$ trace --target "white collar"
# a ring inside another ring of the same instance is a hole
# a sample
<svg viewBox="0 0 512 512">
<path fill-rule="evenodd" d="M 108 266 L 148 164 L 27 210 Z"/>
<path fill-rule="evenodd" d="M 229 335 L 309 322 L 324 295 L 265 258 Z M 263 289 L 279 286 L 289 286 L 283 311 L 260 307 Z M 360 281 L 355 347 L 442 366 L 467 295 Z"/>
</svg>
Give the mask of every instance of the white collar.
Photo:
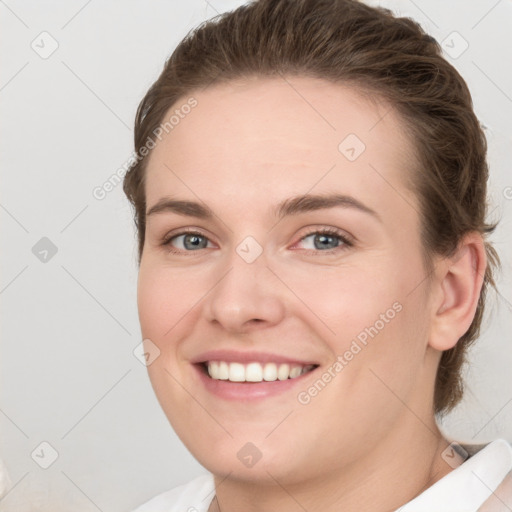
<svg viewBox="0 0 512 512">
<path fill-rule="evenodd" d="M 489 499 L 500 485 L 506 478 L 512 480 L 512 446 L 506 441 L 501 438 L 488 444 L 477 452 L 458 467 L 449 473 L 419 495 L 394 512 L 477 512 L 483 503 L 490 504 Z M 187 484 L 181 486 L 157 496 L 133 512 L 161 512 L 165 510 L 169 512 L 194 509 L 198 512 L 206 512 L 215 493 L 214 477 L 210 472 L 200 476 Z M 508 491 L 507 504 L 512 505 L 512 492 Z M 470 451 L 470 446 L 458 443 Z M 494 506 L 486 510 L 493 511 L 498 509 Z"/>
<path fill-rule="evenodd" d="M 415 498 L 394 512 L 440 512 L 446 511 L 453 512 L 476 512 L 483 503 L 488 500 L 496 489 L 512 469 L 512 446 L 501 438 L 490 443 L 455 469 L 442 478 Z"/>
</svg>

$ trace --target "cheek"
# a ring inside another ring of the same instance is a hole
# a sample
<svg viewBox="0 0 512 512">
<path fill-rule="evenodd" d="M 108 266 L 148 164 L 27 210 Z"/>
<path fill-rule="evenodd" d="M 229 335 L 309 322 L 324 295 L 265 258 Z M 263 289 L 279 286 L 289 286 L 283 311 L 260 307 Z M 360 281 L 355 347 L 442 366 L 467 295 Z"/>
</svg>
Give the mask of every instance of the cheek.
<svg viewBox="0 0 512 512">
<path fill-rule="evenodd" d="M 386 380 L 400 387 L 407 386 L 415 372 L 422 363 L 428 338 L 428 322 L 427 309 L 422 286 L 417 287 L 421 273 L 419 260 L 417 266 L 411 260 L 408 267 L 378 256 L 373 263 L 364 267 L 335 269 L 331 272 L 318 271 L 312 280 L 312 273 L 296 274 L 293 279 L 293 288 L 299 297 L 305 297 L 309 308 L 322 321 L 321 332 L 326 332 L 323 326 L 328 327 L 329 333 L 322 336 L 334 361 L 341 355 L 343 366 L 351 367 L 353 371 L 348 372 L 343 387 L 355 384 L 360 379 L 363 384 L 373 378 L 369 371 L 370 366 L 378 375 L 382 374 Z M 292 282 L 290 273 L 288 282 Z"/>
<path fill-rule="evenodd" d="M 195 300 L 187 299 L 195 294 L 179 280 L 179 273 L 169 271 L 161 266 L 151 265 L 148 260 L 141 262 L 138 279 L 137 298 L 140 325 L 143 339 L 149 339 L 160 351 L 151 364 L 146 367 L 155 395 L 172 425 L 178 421 L 174 416 L 174 411 L 182 411 L 186 409 L 190 398 L 179 384 L 183 379 L 183 369 L 180 363 L 179 354 L 179 338 L 185 324 L 189 319 L 187 314 Z"/>
<path fill-rule="evenodd" d="M 346 396 L 358 397 L 359 405 L 366 404 L 362 409 L 370 411 L 373 403 L 380 404 L 383 416 L 386 410 L 400 412 L 403 402 L 408 403 L 422 378 L 425 355 L 428 339 L 428 318 L 426 305 L 422 293 L 409 293 L 410 288 L 399 283 L 389 283 L 381 291 L 377 290 L 364 301 L 364 297 L 358 295 L 352 302 L 354 323 L 350 327 L 350 334 L 337 343 L 338 353 L 343 356 L 347 370 L 341 392 Z M 390 295 L 383 290 L 394 290 Z"/>
<path fill-rule="evenodd" d="M 391 270 L 392 264 L 379 254 L 375 254 L 373 258 L 349 264 L 341 264 L 337 267 L 308 266 L 310 267 L 292 266 L 278 269 L 283 281 L 287 283 L 301 302 L 307 305 L 309 311 L 316 317 L 314 324 L 319 326 L 321 335 L 332 342 L 337 350 L 342 350 L 348 341 L 358 336 L 364 341 L 365 331 L 376 323 L 380 332 L 393 321 L 400 306 L 392 306 L 401 300 L 400 293 L 400 281 Z M 298 306 L 300 302 L 293 300 Z M 384 315 L 383 321 L 380 315 Z"/>
<path fill-rule="evenodd" d="M 180 272 L 171 272 L 155 265 L 141 264 L 138 281 L 137 300 L 140 323 L 143 337 L 158 340 L 168 339 L 172 335 L 172 330 L 179 320 L 189 313 L 195 301 L 197 296 L 189 280 L 180 279 Z"/>
</svg>

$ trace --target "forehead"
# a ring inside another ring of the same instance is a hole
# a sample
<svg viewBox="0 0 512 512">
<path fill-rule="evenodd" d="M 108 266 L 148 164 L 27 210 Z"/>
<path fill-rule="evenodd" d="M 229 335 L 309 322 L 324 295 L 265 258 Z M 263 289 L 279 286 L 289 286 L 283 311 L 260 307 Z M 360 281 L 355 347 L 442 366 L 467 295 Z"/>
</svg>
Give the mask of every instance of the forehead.
<svg viewBox="0 0 512 512">
<path fill-rule="evenodd" d="M 178 121 L 151 152 L 147 169 L 146 196 L 148 206 L 167 192 L 183 191 L 189 198 L 194 191 L 204 191 L 204 183 L 211 191 L 218 190 L 237 199 L 258 200 L 257 195 L 277 199 L 289 192 L 304 193 L 315 186 L 315 191 L 343 188 L 343 192 L 367 196 L 380 195 L 396 202 L 397 186 L 402 188 L 404 174 L 412 171 L 414 159 L 413 147 L 396 112 L 385 102 L 377 98 L 370 98 L 353 87 L 314 78 L 313 77 L 254 78 L 219 84 L 194 93 L 177 101 L 164 117 L 164 122 L 193 96 L 197 103 L 192 109 L 183 109 Z"/>
</svg>

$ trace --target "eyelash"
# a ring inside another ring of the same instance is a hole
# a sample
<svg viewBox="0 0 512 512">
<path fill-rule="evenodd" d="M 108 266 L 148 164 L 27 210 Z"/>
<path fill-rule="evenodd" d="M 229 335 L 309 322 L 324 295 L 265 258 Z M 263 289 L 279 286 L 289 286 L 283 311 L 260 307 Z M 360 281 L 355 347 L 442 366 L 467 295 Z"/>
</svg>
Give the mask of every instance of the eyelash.
<svg viewBox="0 0 512 512">
<path fill-rule="evenodd" d="M 342 243 L 336 248 L 325 250 L 305 249 L 306 252 L 310 254 L 333 254 L 341 251 L 346 250 L 354 245 L 353 241 L 348 236 L 343 234 L 338 230 L 334 228 L 322 228 L 318 229 L 314 229 L 304 235 L 299 241 L 300 242 L 314 234 L 332 236 L 338 238 Z M 161 245 L 166 247 L 171 254 L 181 254 L 186 253 L 197 252 L 199 251 L 191 251 L 176 249 L 171 245 L 171 241 L 183 235 L 194 235 L 208 239 L 205 235 L 198 231 L 190 229 L 192 230 L 186 230 L 166 236 L 162 241 Z"/>
</svg>

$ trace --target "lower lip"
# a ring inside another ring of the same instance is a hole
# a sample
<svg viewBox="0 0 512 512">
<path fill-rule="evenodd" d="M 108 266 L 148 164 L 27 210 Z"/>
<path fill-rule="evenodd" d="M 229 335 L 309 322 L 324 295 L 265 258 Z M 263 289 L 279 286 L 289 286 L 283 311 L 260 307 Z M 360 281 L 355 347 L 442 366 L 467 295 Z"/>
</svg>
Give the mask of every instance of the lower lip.
<svg viewBox="0 0 512 512">
<path fill-rule="evenodd" d="M 195 369 L 198 374 L 201 381 L 208 391 L 221 398 L 229 400 L 244 401 L 262 399 L 278 395 L 289 390 L 298 384 L 303 383 L 305 378 L 315 372 L 317 368 L 306 373 L 296 378 L 283 380 L 254 382 L 232 382 L 225 380 L 221 380 L 213 379 L 207 375 L 201 365 L 194 364 Z"/>
</svg>

